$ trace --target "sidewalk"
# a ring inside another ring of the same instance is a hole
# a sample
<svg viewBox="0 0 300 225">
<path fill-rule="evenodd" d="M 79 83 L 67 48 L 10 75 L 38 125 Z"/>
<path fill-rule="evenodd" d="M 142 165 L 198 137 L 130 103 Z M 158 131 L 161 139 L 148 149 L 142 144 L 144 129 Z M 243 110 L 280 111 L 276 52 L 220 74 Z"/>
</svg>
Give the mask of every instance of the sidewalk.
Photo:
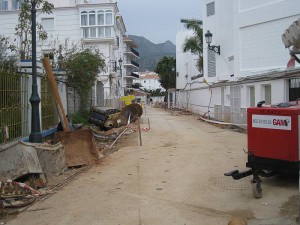
<svg viewBox="0 0 300 225">
<path fill-rule="evenodd" d="M 246 156 L 243 149 L 247 149 L 246 134 L 239 133 L 221 129 L 200 121 L 191 116 L 175 116 L 161 109 L 147 108 L 147 114 L 142 117 L 142 127 L 147 127 L 147 117 L 150 117 L 151 130 L 142 134 L 143 147 L 138 146 L 122 148 L 108 157 L 100 164 L 95 166 L 72 182 L 61 191 L 42 202 L 37 203 L 8 223 L 10 225 L 22 225 L 26 224 L 37 225 L 65 225 L 69 224 L 76 225 L 185 225 L 204 225 L 227 224 L 229 219 L 233 217 L 241 217 L 247 219 L 250 225 L 265 224 L 294 224 L 297 207 L 293 201 L 298 194 L 298 182 L 287 178 L 281 179 L 276 177 L 263 179 L 263 198 L 255 200 L 252 196 L 250 181 L 251 177 L 235 181 L 222 174 L 234 168 L 241 169 L 245 168 Z"/>
</svg>

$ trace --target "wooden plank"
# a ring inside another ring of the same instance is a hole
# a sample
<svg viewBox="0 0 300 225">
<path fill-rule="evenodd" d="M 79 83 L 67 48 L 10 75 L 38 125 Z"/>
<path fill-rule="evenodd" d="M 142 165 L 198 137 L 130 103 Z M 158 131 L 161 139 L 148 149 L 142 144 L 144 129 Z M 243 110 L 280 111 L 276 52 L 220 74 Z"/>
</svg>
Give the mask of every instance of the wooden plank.
<svg viewBox="0 0 300 225">
<path fill-rule="evenodd" d="M 44 57 L 43 60 L 43 64 L 48 77 L 53 94 L 55 98 L 55 102 L 57 107 L 58 114 L 63 127 L 64 131 L 70 131 L 69 122 L 66 117 L 66 114 L 64 110 L 60 96 L 58 92 L 57 84 L 54 77 L 49 59 L 46 57 Z"/>
</svg>

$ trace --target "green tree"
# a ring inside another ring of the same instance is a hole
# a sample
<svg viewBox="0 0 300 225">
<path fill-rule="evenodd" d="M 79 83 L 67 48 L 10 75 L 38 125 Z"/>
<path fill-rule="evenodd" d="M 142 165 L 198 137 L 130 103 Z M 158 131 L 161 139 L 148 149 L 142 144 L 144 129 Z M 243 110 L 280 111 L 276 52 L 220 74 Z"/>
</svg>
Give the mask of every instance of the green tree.
<svg viewBox="0 0 300 225">
<path fill-rule="evenodd" d="M 32 31 L 31 26 L 32 16 L 31 12 L 32 6 L 32 0 L 23 0 L 22 3 L 18 19 L 18 23 L 15 28 L 15 34 L 19 39 L 19 49 L 18 49 L 20 56 L 21 59 L 26 59 L 30 58 L 31 52 L 31 44 L 32 42 L 31 37 Z M 54 5 L 46 0 L 34 0 L 36 3 L 36 7 L 40 13 L 42 13 L 51 14 L 54 7 Z M 45 31 L 40 23 L 36 23 L 37 29 L 37 38 L 41 41 L 42 41 L 46 40 L 48 36 L 46 31 Z"/>
<path fill-rule="evenodd" d="M 176 60 L 172 57 L 168 57 L 164 56 L 166 57 L 161 58 L 156 67 L 155 72 L 158 73 L 158 74 L 160 78 L 159 82 L 161 83 L 161 86 L 167 90 L 171 88 L 176 88 L 176 75 L 175 77 Z"/>
<path fill-rule="evenodd" d="M 87 48 L 81 51 L 76 52 L 72 52 L 72 54 L 67 54 L 67 57 L 64 59 L 63 66 L 66 72 L 68 86 L 73 88 L 78 94 L 80 99 L 80 112 L 84 112 L 88 105 L 89 101 L 89 97 L 97 77 L 98 73 L 104 70 L 105 66 L 105 61 L 102 57 L 99 51 Z"/>
<path fill-rule="evenodd" d="M 138 82 L 134 83 L 133 82 L 132 87 L 135 88 L 139 89 L 144 86 L 140 83 Z"/>
<path fill-rule="evenodd" d="M 17 56 L 12 52 L 11 51 L 11 42 L 9 38 L 2 35 L 0 35 L 0 68 L 3 69 L 12 69 L 16 70 L 17 68 Z"/>
<path fill-rule="evenodd" d="M 199 57 L 197 63 L 197 67 L 200 73 L 201 72 L 203 71 L 203 30 L 201 26 L 201 22 L 198 20 L 188 20 L 185 26 L 187 29 L 192 30 L 194 31 L 194 35 L 188 38 L 186 38 L 184 42 L 182 47 L 184 52 L 186 52 L 190 51 L 193 53 L 198 55 Z"/>
</svg>

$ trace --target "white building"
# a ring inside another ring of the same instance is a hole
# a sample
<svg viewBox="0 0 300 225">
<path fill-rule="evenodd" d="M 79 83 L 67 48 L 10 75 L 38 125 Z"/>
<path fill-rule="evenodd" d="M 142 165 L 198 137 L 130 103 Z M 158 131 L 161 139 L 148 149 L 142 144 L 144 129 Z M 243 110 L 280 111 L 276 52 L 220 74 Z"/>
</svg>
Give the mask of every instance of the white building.
<svg viewBox="0 0 300 225">
<path fill-rule="evenodd" d="M 125 69 L 125 73 L 123 74 L 124 80 L 124 85 L 123 85 L 125 92 L 127 88 L 131 88 L 134 80 L 135 79 L 138 77 L 137 73 L 139 70 L 139 65 L 137 61 L 138 61 L 139 57 L 139 53 L 136 49 L 139 47 L 137 43 L 127 37 L 125 37 L 123 38 L 124 48 L 124 59 L 123 64 Z"/>
<path fill-rule="evenodd" d="M 134 83 L 140 83 L 145 90 L 152 90 L 154 91 L 158 89 L 161 89 L 161 91 L 165 91 L 165 90 L 161 85 L 159 81 L 160 78 L 159 77 L 157 73 L 153 72 L 146 71 L 146 72 L 139 73 L 139 78 L 134 80 Z"/>
<path fill-rule="evenodd" d="M 299 84 L 300 71 L 299 64 L 293 69 L 287 69 L 287 64 L 290 59 L 289 49 L 286 49 L 282 41 L 282 35 L 289 26 L 300 17 L 300 0 L 254 0 L 250 1 L 242 0 L 204 0 L 203 14 L 203 38 L 205 44 L 205 34 L 208 30 L 213 34 L 211 45 L 220 46 L 220 54 L 208 49 L 208 45 L 204 44 L 204 77 L 196 79 L 199 83 L 190 84 L 188 89 L 177 93 L 177 103 L 184 102 L 190 110 L 204 114 L 208 114 L 216 119 L 239 124 L 246 124 L 246 107 L 254 106 L 260 101 L 265 100 L 267 105 L 290 101 L 300 97 Z M 180 73 L 177 82 L 179 88 L 185 86 L 184 74 Z M 177 59 L 177 70 L 183 70 L 185 62 Z M 211 86 L 202 83 L 205 78 Z"/>
<path fill-rule="evenodd" d="M 199 81 L 192 79 L 200 74 L 200 73 L 196 66 L 198 58 L 198 56 L 190 52 L 183 52 L 183 45 L 186 39 L 194 35 L 193 31 L 184 29 L 182 24 L 181 31 L 177 32 L 176 39 L 176 88 L 180 90 L 177 96 L 178 98 L 176 102 L 179 107 L 188 108 L 187 104 L 188 105 L 194 104 L 189 101 L 189 96 L 191 84 L 194 88 L 196 87 L 200 87 Z M 175 99 L 173 99 L 170 101 L 175 102 Z M 175 95 L 169 96 L 175 98 Z"/>
<path fill-rule="evenodd" d="M 56 0 L 49 0 L 47 1 L 54 4 L 54 9 L 52 14 L 43 14 L 37 13 L 37 22 L 41 23 L 48 34 L 48 40 L 42 43 L 38 43 L 38 59 L 55 50 L 54 48 L 55 42 L 63 43 L 68 39 L 70 44 L 72 43 L 94 48 L 98 49 L 102 53 L 106 63 L 106 68 L 104 72 L 98 75 L 91 101 L 91 105 L 110 106 L 117 106 L 117 99 L 124 94 L 124 87 L 131 83 L 134 77 L 131 77 L 132 67 L 137 70 L 139 64 L 135 64 L 130 53 L 134 51 L 133 55 L 137 58 L 139 53 L 134 49 L 136 45 L 128 49 L 131 43 L 126 34 L 126 28 L 122 17 L 120 14 L 116 1 L 108 0 L 70 0 L 66 1 Z M 18 21 L 19 1 L 15 0 L 0 0 L 0 35 L 8 36 L 14 39 L 15 28 Z"/>
</svg>

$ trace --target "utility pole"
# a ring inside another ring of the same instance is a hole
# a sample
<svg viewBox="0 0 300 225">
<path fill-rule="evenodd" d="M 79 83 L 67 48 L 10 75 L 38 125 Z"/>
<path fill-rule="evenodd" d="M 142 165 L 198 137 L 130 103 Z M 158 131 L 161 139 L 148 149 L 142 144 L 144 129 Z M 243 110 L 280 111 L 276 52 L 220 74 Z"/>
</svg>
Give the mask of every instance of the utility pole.
<svg viewBox="0 0 300 225">
<path fill-rule="evenodd" d="M 37 75 L 36 60 L 37 62 L 36 51 L 36 0 L 32 0 L 31 2 L 32 8 L 31 7 L 32 19 L 32 71 L 32 92 L 31 96 L 29 100 L 31 104 L 32 109 L 31 116 L 31 132 L 29 137 L 29 141 L 35 143 L 42 143 L 42 137 L 40 123 L 40 117 L 39 108 L 40 98 L 38 94 Z"/>
</svg>

